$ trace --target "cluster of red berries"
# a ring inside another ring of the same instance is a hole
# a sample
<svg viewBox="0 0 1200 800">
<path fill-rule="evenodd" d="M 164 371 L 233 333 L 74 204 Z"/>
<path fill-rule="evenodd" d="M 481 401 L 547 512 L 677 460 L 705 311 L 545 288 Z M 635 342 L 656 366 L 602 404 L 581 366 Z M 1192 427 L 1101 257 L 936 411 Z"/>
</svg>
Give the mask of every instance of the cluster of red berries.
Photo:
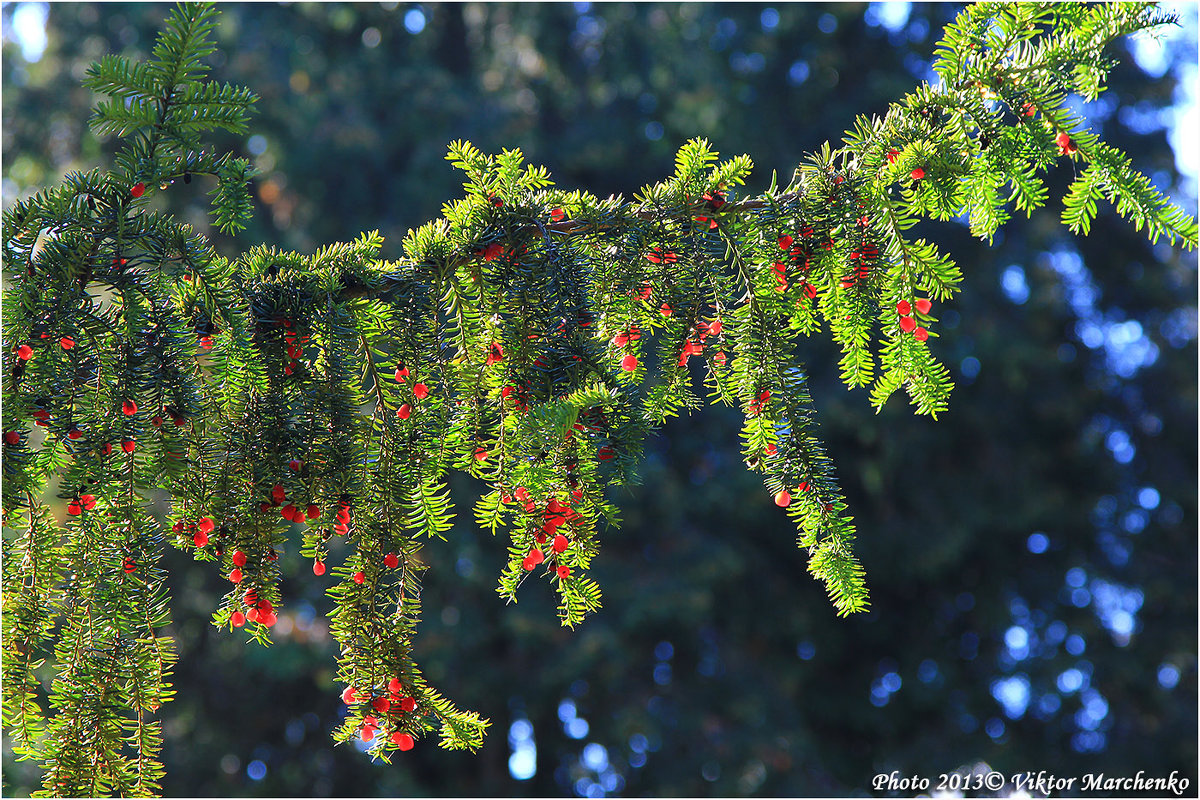
<svg viewBox="0 0 1200 800">
<path fill-rule="evenodd" d="M 707 192 L 702 197 L 706 206 L 714 211 L 719 211 L 726 202 L 725 196 L 718 192 Z M 707 225 L 708 230 L 715 230 L 718 226 L 717 220 L 712 217 L 700 215 L 693 217 L 696 222 Z"/>
<path fill-rule="evenodd" d="M 401 713 L 414 713 L 417 706 L 415 698 L 404 693 L 403 683 L 397 678 L 392 678 L 388 684 L 388 694 L 373 698 L 371 691 L 361 692 L 348 685 L 342 694 L 342 701 L 348 706 L 363 703 L 369 703 L 374 712 L 381 714 L 389 713 L 397 716 L 396 708 Z M 363 723 L 359 732 L 360 739 L 364 742 L 374 741 L 380 725 L 379 720 L 371 713 L 363 715 Z M 411 750 L 414 745 L 413 737 L 396 729 L 390 736 L 390 742 L 403 751 Z"/>
<path fill-rule="evenodd" d="M 673 251 L 665 250 L 661 248 L 652 248 L 649 252 L 645 254 L 645 258 L 653 263 L 660 264 L 673 264 L 678 262 L 678 257 Z"/>
<path fill-rule="evenodd" d="M 753 401 L 750 402 L 748 409 L 749 416 L 756 416 L 760 414 L 772 397 L 771 392 L 766 389 L 762 389 Z"/>
<path fill-rule="evenodd" d="M 413 384 L 412 391 L 413 395 L 416 400 L 422 400 L 429 396 L 429 391 L 426 384 L 420 382 Z M 405 402 L 399 406 L 396 413 L 398 418 L 407 420 L 410 417 L 413 409 L 413 403 Z M 410 373 L 408 369 L 400 364 L 395 372 L 394 377 L 397 382 L 402 383 L 406 383 Z M 503 358 L 503 353 L 500 349 L 500 357 Z M 499 348 L 499 344 L 493 343 L 495 347 Z"/>
<path fill-rule="evenodd" d="M 902 331 L 912 334 L 917 341 L 926 341 L 929 335 L 926 329 L 918 325 L 916 320 L 911 314 L 914 304 L 916 311 L 921 315 L 927 315 L 931 309 L 931 301 L 925 298 L 916 300 L 912 305 L 906 300 L 899 301 L 896 306 L 896 311 L 899 316 L 899 324 Z"/>
<path fill-rule="evenodd" d="M 811 264 L 810 260 L 812 240 L 814 233 L 812 226 L 803 225 L 796 232 L 801 242 L 798 243 L 791 234 L 785 234 L 778 237 L 777 242 L 779 248 L 785 252 L 785 257 L 771 265 L 776 281 L 776 291 L 784 293 L 790 285 L 788 275 L 791 270 L 798 270 L 803 280 L 801 285 L 804 295 L 810 299 L 816 296 L 816 288 L 808 280 L 808 275 Z M 830 239 L 826 244 L 826 249 L 833 247 Z"/>
<path fill-rule="evenodd" d="M 706 341 L 709 336 L 719 336 L 723 328 L 722 322 L 718 319 L 712 322 L 700 321 L 696 324 L 693 335 L 684 342 L 677 363 L 679 367 L 685 366 L 689 357 L 693 355 L 703 355 Z M 717 353 L 722 363 L 724 359 L 724 353 Z"/>
<path fill-rule="evenodd" d="M 192 533 L 193 544 L 198 548 L 208 546 L 210 535 L 215 528 L 215 521 L 210 517 L 202 517 L 193 523 L 186 520 L 177 521 L 171 529 L 177 534 L 182 535 L 186 532 Z"/>
<path fill-rule="evenodd" d="M 857 264 L 851 274 L 842 278 L 840 288 L 847 289 L 851 288 L 859 282 L 868 279 L 871 265 L 878 255 L 878 248 L 876 244 L 870 241 L 863 241 L 858 248 L 849 253 L 849 259 Z"/>
<path fill-rule="evenodd" d="M 280 320 L 281 325 L 288 330 L 285 333 L 286 354 L 289 360 L 285 365 L 283 371 L 283 375 L 291 375 L 300 368 L 300 358 L 303 354 L 303 344 L 311 340 L 309 336 L 299 337 L 291 330 L 291 320 Z M 208 344 L 211 346 L 211 337 Z"/>
<path fill-rule="evenodd" d="M 95 506 L 97 501 L 94 495 L 85 493 L 77 495 L 67 506 L 67 514 L 74 516 L 79 516 L 84 510 L 91 511 Z"/>
<path fill-rule="evenodd" d="M 569 539 L 559 532 L 559 528 L 580 518 L 579 513 L 570 505 L 551 497 L 542 511 L 540 527 L 535 535 L 535 545 L 522 561 L 522 568 L 526 571 L 530 571 L 545 561 L 545 553 L 539 548 L 549 541 L 554 555 L 561 555 L 570 545 Z M 524 486 L 518 486 L 510 496 L 507 492 L 502 493 L 501 500 L 506 504 L 515 502 L 521 504 L 527 514 L 537 514 L 538 505 Z M 556 570 L 557 577 L 565 580 L 571 573 L 569 567 L 560 563 Z M 576 501 L 582 500 L 582 491 L 576 490 L 573 495 Z"/>
<path fill-rule="evenodd" d="M 275 484 L 272 488 L 270 495 L 270 500 L 261 502 L 259 506 L 261 512 L 266 512 L 274 507 L 280 509 L 280 515 L 289 522 L 301 523 L 308 519 L 317 519 L 320 515 L 320 508 L 314 503 L 308 503 L 305 509 L 291 502 L 286 502 L 287 496 L 284 487 L 280 484 Z M 303 463 L 294 459 L 289 462 L 289 468 L 298 473 L 303 467 Z"/>
<path fill-rule="evenodd" d="M 269 628 L 276 624 L 277 618 L 273 605 L 265 598 L 259 598 L 255 590 L 249 588 L 243 596 L 243 602 L 247 609 L 244 613 L 239 610 L 232 613 L 230 619 L 231 624 L 235 627 L 241 627 L 248 621 L 257 622 Z"/>
</svg>

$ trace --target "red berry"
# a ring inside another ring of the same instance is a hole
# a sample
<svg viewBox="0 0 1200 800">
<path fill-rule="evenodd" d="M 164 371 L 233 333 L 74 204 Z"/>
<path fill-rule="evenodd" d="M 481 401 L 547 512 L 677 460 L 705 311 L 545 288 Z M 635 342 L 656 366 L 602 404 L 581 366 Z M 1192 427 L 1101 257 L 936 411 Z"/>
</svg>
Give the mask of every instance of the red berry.
<svg viewBox="0 0 1200 800">
<path fill-rule="evenodd" d="M 397 746 L 401 751 L 408 751 L 414 748 L 414 741 L 411 735 L 405 733 L 397 732 L 392 734 L 391 738 L 391 742 Z"/>
<path fill-rule="evenodd" d="M 306 510 L 307 518 L 311 520 L 312 519 L 317 519 L 320 515 L 320 511 L 319 507 L 315 504 L 309 504 Z"/>
<path fill-rule="evenodd" d="M 624 371 L 632 372 L 636 370 L 639 362 L 635 355 L 629 354 L 624 357 L 621 362 L 621 366 Z"/>
<path fill-rule="evenodd" d="M 546 543 L 547 539 L 547 534 L 544 532 L 540 532 L 535 535 L 535 542 L 540 545 Z"/>
<path fill-rule="evenodd" d="M 569 577 L 571 573 L 570 568 L 564 565 L 562 565 L 557 568 L 556 572 L 559 579 L 563 580 Z"/>
<path fill-rule="evenodd" d="M 207 545 L 209 538 L 207 534 L 201 531 L 199 531 L 193 535 L 193 540 L 196 547 L 203 547 Z"/>
<path fill-rule="evenodd" d="M 281 508 L 280 511 L 281 515 L 286 519 L 290 521 L 299 521 L 303 520 L 303 514 L 300 510 L 290 503 L 288 503 Z"/>
<path fill-rule="evenodd" d="M 277 621 L 277 615 L 272 611 L 265 611 L 267 612 L 260 611 L 258 615 L 258 621 L 268 628 L 273 626 Z"/>
<path fill-rule="evenodd" d="M 32 348 L 27 344 L 23 344 L 17 348 L 17 355 L 20 360 L 29 360 L 33 354 Z"/>
<path fill-rule="evenodd" d="M 522 562 L 522 568 L 526 571 L 531 571 L 536 567 L 536 563 L 531 556 L 527 556 Z"/>
<path fill-rule="evenodd" d="M 243 580 L 244 576 L 240 569 L 234 568 L 229 574 L 229 580 L 235 584 L 239 583 Z"/>
<path fill-rule="evenodd" d="M 557 534 L 553 542 L 552 548 L 555 553 L 561 553 L 566 550 L 569 545 L 569 543 L 565 536 Z"/>
<path fill-rule="evenodd" d="M 131 400 L 124 400 L 122 407 L 122 412 L 127 416 L 132 416 L 137 412 L 138 408 L 135 402 Z"/>
<path fill-rule="evenodd" d="M 252 589 L 248 589 L 244 595 L 243 600 L 244 604 L 248 606 L 256 606 L 258 602 L 258 598 L 256 592 Z"/>
<path fill-rule="evenodd" d="M 246 619 L 250 621 L 258 621 L 259 617 L 259 611 L 255 608 L 249 608 L 245 614 Z"/>
<path fill-rule="evenodd" d="M 146 187 L 144 182 L 138 182 L 131 187 L 130 194 L 135 198 L 139 198 L 143 196 Z"/>
<path fill-rule="evenodd" d="M 357 584 L 363 584 L 365 580 L 365 574 L 361 571 L 357 571 L 353 576 L 353 581 Z"/>
<path fill-rule="evenodd" d="M 207 534 L 212 532 L 215 527 L 215 521 L 210 517 L 204 517 L 198 520 L 197 526 L 200 531 Z"/>
<path fill-rule="evenodd" d="M 896 311 L 898 315 L 907 315 L 911 313 L 911 307 L 908 301 L 902 300 L 896 304 Z"/>
<path fill-rule="evenodd" d="M 246 616 L 240 611 L 236 611 L 231 614 L 230 621 L 234 627 L 242 627 L 246 621 Z"/>
<path fill-rule="evenodd" d="M 394 569 L 399 566 L 399 559 L 395 553 L 387 553 L 384 558 L 384 563 L 387 568 Z"/>
<path fill-rule="evenodd" d="M 77 515 L 81 514 L 82 509 L 78 502 L 73 501 L 67 505 L 67 513 L 70 515 Z"/>
<path fill-rule="evenodd" d="M 75 346 L 75 342 L 73 338 L 69 337 L 62 337 L 60 340 L 60 346 L 65 350 L 71 350 Z"/>
<path fill-rule="evenodd" d="M 399 694 L 403 688 L 401 682 L 398 678 L 394 677 L 389 680 L 388 689 L 391 694 Z"/>
<path fill-rule="evenodd" d="M 164 419 L 160 416 L 156 415 L 151 419 L 151 423 L 154 427 L 159 428 L 162 426 Z"/>
<path fill-rule="evenodd" d="M 375 711 L 382 713 L 387 712 L 390 708 L 390 699 L 383 697 L 378 697 L 371 703 Z"/>
<path fill-rule="evenodd" d="M 474 456 L 476 460 L 481 461 L 485 460 L 488 456 L 488 451 L 481 447 L 480 447 L 475 450 Z"/>
<path fill-rule="evenodd" d="M 931 309 L 931 300 L 923 298 L 916 301 L 915 306 L 918 312 L 922 314 L 928 314 Z"/>
<path fill-rule="evenodd" d="M 101 453 L 106 456 L 112 453 L 112 447 L 111 443 L 105 442 L 101 449 Z"/>
<path fill-rule="evenodd" d="M 776 494 L 774 499 L 777 506 L 782 507 L 786 507 L 790 505 L 792 499 L 790 494 L 785 488 Z"/>
<path fill-rule="evenodd" d="M 667 303 L 664 302 L 660 307 L 660 313 L 665 316 L 668 316 L 672 315 L 673 311 L 672 307 Z"/>
<path fill-rule="evenodd" d="M 550 215 L 552 220 L 555 222 L 561 221 L 565 216 L 565 211 L 561 208 L 556 208 L 552 210 Z"/>
<path fill-rule="evenodd" d="M 136 444 L 135 440 L 129 439 L 122 442 L 122 449 L 127 453 L 133 453 L 136 448 Z"/>
<path fill-rule="evenodd" d="M 10 445 L 15 445 L 19 443 L 20 439 L 20 432 L 13 430 L 15 431 L 8 431 L 4 433 L 5 441 Z"/>
<path fill-rule="evenodd" d="M 925 171 L 922 167 L 917 167 L 912 170 L 910 174 L 914 181 L 919 181 L 925 177 Z"/>
<path fill-rule="evenodd" d="M 926 341 L 929 335 L 927 330 L 922 327 L 917 327 L 913 332 L 914 338 L 919 341 Z"/>
<path fill-rule="evenodd" d="M 902 316 L 899 320 L 899 327 L 905 332 L 911 332 L 916 326 L 916 322 L 914 318 L 910 316 Z"/>
<path fill-rule="evenodd" d="M 137 570 L 137 564 L 132 558 L 128 556 L 124 558 L 123 565 L 124 572 L 129 575 Z"/>
<path fill-rule="evenodd" d="M 418 399 L 425 399 L 428 395 L 428 387 L 423 383 L 418 383 L 414 385 L 413 390 L 414 396 Z"/>
<path fill-rule="evenodd" d="M 489 348 L 488 355 L 486 361 L 486 367 L 504 360 L 504 352 L 502 346 L 497 342 L 492 342 Z"/>
<path fill-rule="evenodd" d="M 615 453 L 614 449 L 608 445 L 604 445 L 598 449 L 597 454 L 598 459 L 603 460 L 610 460 L 614 457 Z"/>
<path fill-rule="evenodd" d="M 403 403 L 397 410 L 397 416 L 401 419 L 408 419 L 411 414 L 411 406 L 407 403 Z"/>
<path fill-rule="evenodd" d="M 182 427 L 187 424 L 186 419 L 182 416 L 176 416 L 173 421 L 176 427 Z"/>
<path fill-rule="evenodd" d="M 73 440 L 77 440 L 82 437 L 83 433 L 78 427 L 73 427 L 67 434 L 68 438 Z M 127 449 L 126 452 L 132 452 L 132 449 Z M 123 448 L 125 446 L 123 443 Z"/>
<path fill-rule="evenodd" d="M 302 462 L 298 460 L 294 459 L 288 462 L 288 467 L 294 472 L 299 472 L 302 467 Z"/>
<path fill-rule="evenodd" d="M 319 560 L 314 560 L 313 566 L 312 568 L 314 575 L 320 576 L 324 574 L 326 569 L 324 563 Z"/>
<path fill-rule="evenodd" d="M 261 512 L 266 512 L 271 508 L 271 504 L 265 501 L 261 502 L 259 507 Z"/>
<path fill-rule="evenodd" d="M 792 247 L 794 239 L 789 235 L 783 235 L 778 238 L 778 244 L 781 249 L 786 250 Z"/>
<path fill-rule="evenodd" d="M 95 506 L 97 501 L 94 495 L 90 494 L 82 494 L 79 499 L 80 503 L 85 510 L 92 510 Z"/>
<path fill-rule="evenodd" d="M 897 159 L 900 153 L 897 149 L 890 149 L 887 154 L 887 159 L 889 163 L 894 163 Z"/>
<path fill-rule="evenodd" d="M 235 550 L 232 556 L 232 562 L 238 567 L 245 566 L 247 559 L 246 554 L 240 550 Z"/>
<path fill-rule="evenodd" d="M 533 560 L 534 564 L 539 564 L 543 563 L 544 559 L 544 555 L 541 550 L 536 548 L 530 552 L 528 557 Z"/>
<path fill-rule="evenodd" d="M 410 696 L 405 696 L 400 701 L 401 710 L 407 713 L 410 713 L 414 711 L 416 707 L 416 702 L 414 698 Z"/>
<path fill-rule="evenodd" d="M 277 484 L 271 490 L 272 499 L 276 505 L 281 504 L 286 496 L 284 488 L 281 485 Z"/>
<path fill-rule="evenodd" d="M 365 724 L 360 731 L 360 739 L 364 742 L 369 742 L 373 740 L 376 732 L 375 728 Z"/>
</svg>

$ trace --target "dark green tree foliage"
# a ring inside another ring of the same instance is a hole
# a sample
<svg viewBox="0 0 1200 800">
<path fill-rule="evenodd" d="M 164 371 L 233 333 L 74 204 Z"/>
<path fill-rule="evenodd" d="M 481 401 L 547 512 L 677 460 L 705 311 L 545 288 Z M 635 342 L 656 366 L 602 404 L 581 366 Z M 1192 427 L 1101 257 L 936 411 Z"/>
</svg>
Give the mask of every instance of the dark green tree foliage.
<svg viewBox="0 0 1200 800">
<path fill-rule="evenodd" d="M 150 198 L 213 178 L 213 214 L 222 231 L 237 231 L 250 211 L 248 162 L 206 151 L 202 133 L 244 130 L 253 94 L 204 80 L 215 12 L 207 6 L 177 8 L 145 65 L 106 56 L 85 83 L 110 99 L 97 107 L 93 127 L 125 140 L 109 171 L 78 174 L 4 213 L 4 253 L 11 289 L 6 296 L 4 517 L 4 618 L 5 722 L 18 756 L 42 762 L 47 794 L 149 794 L 158 790 L 160 723 L 150 717 L 171 697 L 172 644 L 160 631 L 169 618 L 161 557 L 164 540 L 210 562 L 232 583 L 212 622 L 220 628 L 243 628 L 266 645 L 280 603 L 278 555 L 299 525 L 300 551 L 321 573 L 332 536 L 346 537 L 351 555 L 329 569 L 347 717 L 336 738 L 379 739 L 380 758 L 437 728 L 444 747 L 476 749 L 488 723 L 446 700 L 424 681 L 411 655 L 420 606 L 421 540 L 446 534 L 453 516 L 446 477 L 464 471 L 490 486 L 474 508 L 480 527 L 511 538 L 498 592 L 512 601 L 526 578 L 547 579 L 558 594 L 561 623 L 572 627 L 600 605 L 600 587 L 587 576 L 602 525 L 618 522 L 604 488 L 633 482 L 646 434 L 702 401 L 689 379 L 689 358 L 703 358 L 707 397 L 743 410 L 742 457 L 799 526 L 799 541 L 840 615 L 867 608 L 867 585 L 850 546 L 855 534 L 828 458 L 817 438 L 798 340 L 828 327 L 848 386 L 869 386 L 876 408 L 903 387 L 920 414 L 945 410 L 951 381 L 926 344 L 938 335 L 934 305 L 952 297 L 962 277 L 952 259 L 904 233 L 920 220 L 969 216 L 972 233 L 989 239 L 1014 211 L 1030 213 L 1047 202 L 1041 175 L 1062 157 L 1081 166 L 1065 197 L 1064 224 L 1086 233 L 1103 198 L 1151 238 L 1195 247 L 1195 222 L 1166 202 L 1118 149 L 1101 142 L 1064 104 L 1071 93 L 1094 99 L 1112 65 L 1103 50 L 1114 38 L 1170 21 L 1151 6 L 972 6 L 948 29 L 937 56 L 938 86 L 922 86 L 879 117 L 861 118 L 838 149 L 825 146 L 762 196 L 738 196 L 752 166 L 745 155 L 722 163 L 703 139 L 680 149 L 674 175 L 626 200 L 555 189 L 545 169 L 526 165 L 518 150 L 488 157 L 466 142 L 453 143 L 448 159 L 465 174 L 464 196 L 444 206 L 443 218 L 409 233 L 400 262 L 380 261 L 377 233 L 306 256 L 259 247 L 230 262 L 179 220 L 152 211 Z M 59 528 L 37 497 L 55 475 L 69 504 L 67 527 Z M 169 533 L 145 509 L 155 489 L 166 489 L 174 503 Z M 54 639 L 55 682 L 43 699 L 34 676 Z"/>
</svg>

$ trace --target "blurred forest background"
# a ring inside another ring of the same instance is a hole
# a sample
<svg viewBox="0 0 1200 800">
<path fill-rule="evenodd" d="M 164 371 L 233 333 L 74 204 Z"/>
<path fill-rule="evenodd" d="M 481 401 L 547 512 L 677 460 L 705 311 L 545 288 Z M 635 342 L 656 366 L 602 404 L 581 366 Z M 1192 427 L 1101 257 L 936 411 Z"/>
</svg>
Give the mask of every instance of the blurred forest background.
<svg viewBox="0 0 1200 800">
<path fill-rule="evenodd" d="M 858 547 L 873 593 L 872 612 L 841 621 L 809 575 L 788 519 L 738 461 L 738 413 L 718 406 L 672 423 L 649 444 L 642 485 L 619 495 L 626 523 L 610 533 L 593 572 L 605 590 L 605 608 L 574 633 L 557 628 L 550 591 L 533 584 L 508 608 L 493 593 L 505 546 L 474 529 L 469 511 L 478 486 L 455 484 L 460 519 L 447 542 L 431 541 L 417 658 L 436 687 L 493 722 L 480 755 L 441 752 L 432 736 L 388 767 L 328 738 L 343 708 L 325 619 L 324 585 L 293 552 L 274 647 L 261 649 L 208 623 L 223 584 L 215 572 L 172 550 L 178 700 L 164 708 L 168 796 L 488 795 L 493 796 L 863 795 L 877 772 L 931 776 L 955 769 L 1166 775 L 1177 769 L 1197 787 L 1197 258 L 1156 245 L 1106 211 L 1089 239 L 1070 236 L 1056 219 L 1074 165 L 1062 158 L 1049 211 L 1013 221 L 989 248 L 955 222 L 926 229 L 965 270 L 962 296 L 942 309 L 936 352 L 958 382 L 950 410 L 938 422 L 913 416 L 900 395 L 875 416 L 863 391 L 848 392 L 837 379 L 836 353 L 821 339 L 806 344 L 821 428 L 859 527 Z M 227 256 L 261 242 L 304 251 L 378 227 L 393 259 L 406 230 L 431 219 L 461 189 L 443 155 L 450 139 L 467 138 L 487 152 L 517 146 L 565 187 L 627 195 L 667 174 L 684 139 L 705 135 L 726 155 L 748 153 L 758 165 L 754 192 L 850 126 L 855 114 L 880 112 L 930 74 L 931 49 L 956 5 L 862 4 L 224 4 L 214 74 L 262 95 L 250 135 L 227 142 L 258 165 L 256 220 L 239 239 L 214 238 Z M 78 85 L 89 63 L 109 51 L 144 57 L 167 10 L 162 4 L 13 3 L 3 5 L 3 192 L 6 205 L 73 170 L 104 164 L 111 149 L 84 125 L 95 99 Z M 1109 90 L 1086 117 L 1193 214 L 1197 183 L 1176 170 L 1196 155 L 1171 150 L 1170 126 L 1196 82 L 1196 5 L 1184 6 L 1184 29 L 1163 45 L 1121 43 Z M 173 210 L 206 231 L 203 186 L 169 193 Z M 4 751 L 4 794 L 26 795 L 39 779 Z"/>
</svg>

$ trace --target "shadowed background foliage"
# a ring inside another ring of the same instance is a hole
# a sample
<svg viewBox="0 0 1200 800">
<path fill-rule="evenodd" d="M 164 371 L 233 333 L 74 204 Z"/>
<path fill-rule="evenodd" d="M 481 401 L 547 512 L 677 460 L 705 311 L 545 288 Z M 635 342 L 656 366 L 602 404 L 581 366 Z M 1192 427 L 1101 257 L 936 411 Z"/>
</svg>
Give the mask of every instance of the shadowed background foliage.
<svg viewBox="0 0 1200 800">
<path fill-rule="evenodd" d="M 429 739 L 388 767 L 327 738 L 341 711 L 323 585 L 292 552 L 275 647 L 265 650 L 213 629 L 207 619 L 223 588 L 217 575 L 172 551 L 178 699 L 164 709 L 168 796 L 423 795 L 831 795 L 868 793 L 875 773 L 933 776 L 956 769 L 1166 775 L 1176 770 L 1196 784 L 1196 262 L 1104 214 L 1087 240 L 1058 227 L 1051 210 L 1014 222 L 987 248 L 954 222 L 926 230 L 963 264 L 963 294 L 943 310 L 937 353 L 959 386 L 940 421 L 913 417 L 899 396 L 874 416 L 863 393 L 843 389 L 829 344 L 813 340 L 808 363 L 824 436 L 859 524 L 859 550 L 873 593 L 873 611 L 840 621 L 806 569 L 789 521 L 738 460 L 738 413 L 715 407 L 672 423 L 649 444 L 642 485 L 617 497 L 626 515 L 593 566 L 606 607 L 574 633 L 557 628 L 551 592 L 531 581 L 518 606 L 504 607 L 493 592 L 504 546 L 474 528 L 468 512 L 479 487 L 455 484 L 460 520 L 446 542 L 431 541 L 417 656 L 434 685 L 494 723 L 479 756 L 443 753 Z M 707 136 L 725 155 L 746 152 L 758 163 L 757 192 L 863 113 L 879 112 L 926 76 L 934 41 L 957 7 L 896 4 L 380 4 L 223 5 L 213 66 L 220 79 L 247 85 L 262 96 L 250 136 L 228 144 L 258 163 L 256 219 L 237 241 L 213 235 L 225 255 L 261 242 L 304 251 L 378 227 L 393 259 L 405 231 L 434 217 L 460 187 L 443 154 L 450 139 L 468 138 L 487 153 L 514 146 L 549 167 L 559 185 L 627 195 L 670 172 L 674 151 L 689 136 Z M 4 203 L 106 158 L 84 123 L 94 99 L 78 85 L 88 63 L 111 51 L 144 56 L 167 9 L 155 4 L 4 5 Z M 1106 138 L 1187 208 L 1196 204 L 1176 172 L 1163 112 L 1176 102 L 1178 67 L 1196 54 L 1177 44 L 1143 69 L 1122 44 L 1108 95 L 1087 110 Z M 4 752 L 4 793 L 28 794 L 38 777 Z M 207 230 L 202 194 L 170 193 L 176 212 Z M 44 15 L 47 41 L 40 55 L 16 34 Z M 1065 162 L 1051 181 L 1061 194 L 1073 167 Z"/>
</svg>

